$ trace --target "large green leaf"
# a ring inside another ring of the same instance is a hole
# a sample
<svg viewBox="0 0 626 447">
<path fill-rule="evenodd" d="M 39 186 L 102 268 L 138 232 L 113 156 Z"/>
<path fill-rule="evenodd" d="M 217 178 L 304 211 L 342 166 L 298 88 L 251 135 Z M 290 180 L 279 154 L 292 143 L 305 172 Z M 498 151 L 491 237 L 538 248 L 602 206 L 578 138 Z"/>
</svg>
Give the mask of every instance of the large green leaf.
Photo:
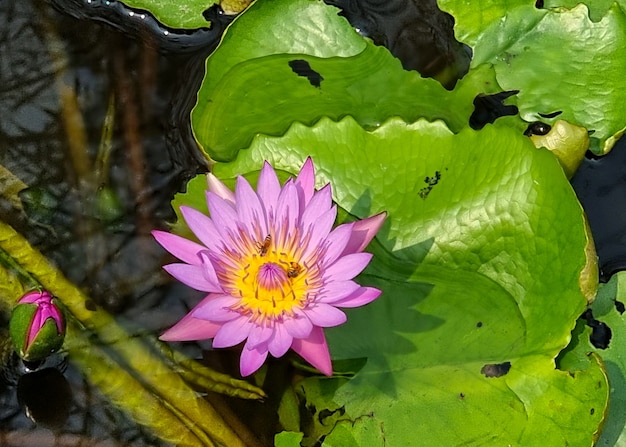
<svg viewBox="0 0 626 447">
<path fill-rule="evenodd" d="M 214 173 L 225 180 L 241 173 L 255 174 L 266 159 L 279 169 L 295 173 L 309 154 L 317 166 L 319 185 L 331 180 L 334 200 L 357 219 L 387 209 L 388 221 L 372 247 L 376 256 L 360 281 L 383 289 L 383 297 L 363 309 L 350 309 L 348 324 L 327 331 L 333 359 L 367 359 L 364 367 L 352 378 L 307 378 L 298 388 L 315 413 L 305 425 L 309 446 L 326 433 L 325 446 L 423 445 L 591 445 L 603 416 L 608 393 L 605 375 L 595 356 L 584 369 L 573 373 L 555 370 L 554 359 L 569 340 L 572 327 L 587 303 L 578 283 L 586 260 L 587 239 L 582 211 L 554 156 L 544 149 L 535 149 L 527 139 L 505 126 L 489 126 L 479 132 L 466 129 L 455 135 L 442 124 L 419 121 L 411 125 L 395 118 L 369 133 L 350 117 L 337 123 L 325 118 L 311 128 L 296 122 L 283 137 L 260 136 L 231 163 L 215 165 Z M 510 361 L 510 370 L 500 377 L 486 377 L 503 365 Z M 192 202 L 196 199 L 184 196 L 178 200 Z"/>
<path fill-rule="evenodd" d="M 346 115 L 353 115 L 363 127 L 374 128 L 391 116 L 401 116 L 410 123 L 423 116 L 431 120 L 443 119 L 455 132 L 468 125 L 475 96 L 480 93 L 493 93 L 501 91 L 494 79 L 492 69 L 484 67 L 461 82 L 453 93 L 446 90 L 435 80 L 422 78 L 417 72 L 403 71 L 401 63 L 384 48 L 368 43 L 356 33 L 344 18 L 337 16 L 337 10 L 318 1 L 298 0 L 278 0 L 256 3 L 230 27 L 216 52 L 207 59 L 206 72 L 192 116 L 193 133 L 205 151 L 215 160 L 226 161 L 233 159 L 239 150 L 248 146 L 257 133 L 280 135 L 295 121 L 311 124 L 324 115 L 339 119 Z"/>
<path fill-rule="evenodd" d="M 559 118 L 595 131 L 591 136 L 592 149 L 597 152 L 609 151 L 626 126 L 623 110 L 626 92 L 623 88 L 623 75 L 626 71 L 626 17 L 617 3 L 611 7 L 601 21 L 595 23 L 589 18 L 587 6 L 581 4 L 570 10 L 543 10 L 532 7 L 534 2 L 501 0 L 493 2 L 486 8 L 471 8 L 463 0 L 439 0 L 440 7 L 455 17 L 457 37 L 472 47 L 474 51 L 473 68 L 484 63 L 493 64 L 499 84 L 506 90 L 519 90 L 518 104 L 522 118 L 528 121 L 547 120 L 539 115 L 561 111 Z"/>
</svg>

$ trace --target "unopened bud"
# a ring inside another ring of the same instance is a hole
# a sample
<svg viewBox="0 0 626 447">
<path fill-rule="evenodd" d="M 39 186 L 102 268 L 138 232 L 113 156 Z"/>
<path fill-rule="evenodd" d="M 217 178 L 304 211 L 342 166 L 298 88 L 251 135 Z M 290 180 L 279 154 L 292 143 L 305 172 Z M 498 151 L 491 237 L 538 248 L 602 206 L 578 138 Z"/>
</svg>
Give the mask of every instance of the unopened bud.
<svg viewBox="0 0 626 447">
<path fill-rule="evenodd" d="M 44 359 L 62 346 L 65 334 L 66 323 L 61 310 L 58 306 L 54 297 L 48 291 L 31 291 L 19 299 L 11 314 L 9 329 L 15 350 L 20 357 L 26 361 L 35 361 Z"/>
</svg>

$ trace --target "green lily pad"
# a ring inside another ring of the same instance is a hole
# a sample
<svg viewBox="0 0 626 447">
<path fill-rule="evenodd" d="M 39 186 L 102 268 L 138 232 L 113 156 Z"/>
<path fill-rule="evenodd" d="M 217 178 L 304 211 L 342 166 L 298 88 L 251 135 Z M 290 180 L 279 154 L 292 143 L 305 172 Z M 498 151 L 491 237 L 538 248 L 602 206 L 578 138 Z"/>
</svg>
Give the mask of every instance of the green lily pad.
<svg viewBox="0 0 626 447">
<path fill-rule="evenodd" d="M 164 25 L 171 28 L 186 29 L 196 29 L 210 26 L 210 24 L 203 16 L 203 12 L 212 5 L 220 2 L 216 0 L 187 0 L 183 1 L 157 0 L 123 0 L 123 3 L 130 7 L 145 10 L 151 13 L 160 22 Z"/>
<path fill-rule="evenodd" d="M 623 74 L 626 70 L 626 17 L 619 5 L 614 4 L 600 22 L 594 22 L 589 18 L 587 6 L 581 4 L 570 10 L 546 10 L 534 8 L 531 2 L 517 2 L 513 5 L 507 1 L 490 2 L 489 8 L 469 8 L 466 2 L 455 0 L 439 0 L 440 7 L 455 17 L 457 38 L 474 48 L 473 68 L 485 63 L 493 65 L 499 85 L 506 90 L 519 90 L 518 105 L 521 117 L 528 122 L 539 120 L 553 122 L 539 115 L 563 112 L 557 117 L 592 131 L 590 148 L 597 153 L 607 153 L 625 130 L 626 122 L 623 112 L 623 104 L 626 99 L 626 93 L 623 88 Z"/>
<path fill-rule="evenodd" d="M 606 284 L 601 285 L 598 295 L 591 307 L 594 318 L 608 326 L 612 332 L 612 336 L 606 349 L 598 349 L 589 342 L 592 331 L 581 319 L 573 332 L 572 342 L 565 353 L 559 359 L 561 367 L 571 369 L 578 369 L 585 366 L 585 360 L 590 351 L 601 356 L 605 364 L 610 386 L 610 403 L 603 431 L 597 443 L 600 447 L 619 446 L 626 446 L 626 359 L 624 355 L 626 348 L 626 317 L 623 306 L 626 302 L 626 272 L 619 272 Z"/>
<path fill-rule="evenodd" d="M 376 255 L 359 282 L 383 289 L 383 296 L 365 308 L 348 309 L 348 324 L 327 331 L 333 360 L 368 359 L 354 377 L 307 378 L 296 387 L 311 414 L 303 419 L 304 445 L 313 445 L 324 435 L 324 446 L 409 445 L 419 440 L 438 445 L 591 445 L 602 421 L 608 393 L 605 374 L 597 357 L 590 358 L 585 368 L 572 373 L 555 369 L 554 357 L 568 344 L 573 326 L 587 303 L 580 286 L 587 242 L 583 213 L 555 157 L 547 150 L 534 148 L 529 140 L 507 126 L 488 126 L 479 132 L 465 129 L 454 135 L 444 124 L 419 121 L 411 125 L 394 118 L 369 133 L 349 116 L 338 123 L 325 118 L 311 128 L 296 122 L 283 137 L 258 136 L 248 150 L 241 151 L 234 162 L 215 165 L 214 173 L 226 181 L 241 173 L 254 175 L 267 159 L 279 170 L 296 173 L 307 156 L 313 156 L 320 186 L 331 181 L 335 202 L 358 219 L 386 209 L 389 219 L 370 248 Z M 196 200 L 184 195 L 178 198 L 179 204 Z"/>
<path fill-rule="evenodd" d="M 435 80 L 422 78 L 418 73 L 403 70 L 401 63 L 384 48 L 365 41 L 335 9 L 322 3 L 305 0 L 278 0 L 271 2 L 257 2 L 228 29 L 218 49 L 207 59 L 206 72 L 191 119 L 194 133 L 200 145 L 211 158 L 218 161 L 231 161 L 240 149 L 247 147 L 257 133 L 281 135 L 295 120 L 312 125 L 324 115 L 337 119 L 350 114 L 365 128 L 375 128 L 391 116 L 402 116 L 408 123 L 424 117 L 430 120 L 443 119 L 454 132 L 466 126 L 474 108 L 473 101 L 478 93 L 490 94 L 501 91 L 489 67 L 484 67 L 460 82 L 454 92 L 447 91 Z"/>
</svg>

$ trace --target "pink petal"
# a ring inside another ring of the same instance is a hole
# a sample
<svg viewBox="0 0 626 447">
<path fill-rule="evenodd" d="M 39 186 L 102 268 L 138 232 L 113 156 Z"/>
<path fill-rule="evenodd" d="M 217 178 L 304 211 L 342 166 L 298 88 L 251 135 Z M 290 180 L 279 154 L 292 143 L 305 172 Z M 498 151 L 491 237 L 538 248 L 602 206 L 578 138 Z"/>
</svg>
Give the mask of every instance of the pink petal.
<svg viewBox="0 0 626 447">
<path fill-rule="evenodd" d="M 195 318 L 191 315 L 193 311 L 189 313 L 173 326 L 162 334 L 159 339 L 163 341 L 189 341 L 204 340 L 213 338 L 220 328 L 222 324 L 217 324 L 209 321 Z"/>
<path fill-rule="evenodd" d="M 228 295 L 218 295 L 212 294 L 210 299 L 205 299 L 194 308 L 191 312 L 194 318 L 217 322 L 223 322 L 232 320 L 238 317 L 240 314 L 230 309 L 239 303 L 239 300 Z"/>
<path fill-rule="evenodd" d="M 342 254 L 343 255 L 363 251 L 382 226 L 387 215 L 386 211 L 370 217 L 357 221 L 354 224 L 353 231 L 347 244 Z"/>
<path fill-rule="evenodd" d="M 306 207 L 300 220 L 300 226 L 305 229 L 309 227 L 313 224 L 325 213 L 332 208 L 332 194 L 330 184 L 328 184 L 313 195 L 313 197 Z"/>
<path fill-rule="evenodd" d="M 213 347 L 220 348 L 233 346 L 238 344 L 247 338 L 251 330 L 255 325 L 249 321 L 248 317 L 240 316 L 239 317 L 223 324 L 221 328 L 214 337 L 213 343 Z"/>
<path fill-rule="evenodd" d="M 314 327 L 310 335 L 307 339 L 294 339 L 291 348 L 312 365 L 324 374 L 328 376 L 332 376 L 332 367 L 329 350 L 327 344 L 322 328 Z"/>
<path fill-rule="evenodd" d="M 344 312 L 331 305 L 323 303 L 318 303 L 305 309 L 304 311 L 307 317 L 310 319 L 314 326 L 325 327 L 332 327 L 340 325 L 347 321 L 347 317 Z"/>
<path fill-rule="evenodd" d="M 247 231 L 252 238 L 258 240 L 263 240 L 269 233 L 266 220 L 265 211 L 257 195 L 245 178 L 239 176 L 237 179 L 236 192 L 235 192 L 237 203 L 237 213 L 239 221 Z"/>
<path fill-rule="evenodd" d="M 326 238 L 327 250 L 324 257 L 324 265 L 330 265 L 337 260 L 345 248 L 349 240 L 353 230 L 354 222 L 340 225 L 333 230 Z"/>
<path fill-rule="evenodd" d="M 294 338 L 305 338 L 309 337 L 312 330 L 313 326 L 311 322 L 307 316 L 302 311 L 298 311 L 294 317 L 290 318 L 285 318 L 282 324 L 287 332 Z"/>
<path fill-rule="evenodd" d="M 305 206 L 307 206 L 312 197 L 314 192 L 315 182 L 315 171 L 313 163 L 312 158 L 308 156 L 298 175 L 295 181 L 295 185 L 298 186 L 298 192 L 301 197 Z"/>
<path fill-rule="evenodd" d="M 300 213 L 297 189 L 292 182 L 288 181 L 284 186 L 279 196 L 276 209 L 275 223 L 276 233 L 276 242 L 277 246 L 285 246 L 290 237 L 290 235 L 296 228 L 298 218 Z"/>
<path fill-rule="evenodd" d="M 270 353 L 276 358 L 282 357 L 288 350 L 290 348 L 293 341 L 293 337 L 287 332 L 285 328 L 280 325 L 276 325 L 273 335 L 268 344 L 268 348 Z"/>
<path fill-rule="evenodd" d="M 329 304 L 339 301 L 351 296 L 359 290 L 362 286 L 351 280 L 346 281 L 333 281 L 326 284 L 318 294 L 315 299 L 316 302 L 321 302 Z"/>
<path fill-rule="evenodd" d="M 170 253 L 187 264 L 199 265 L 201 261 L 200 262 L 199 252 L 207 248 L 203 246 L 187 239 L 164 231 L 155 230 L 151 233 L 158 243 Z"/>
<path fill-rule="evenodd" d="M 30 303 L 47 302 L 51 302 L 52 296 L 48 291 L 44 291 L 34 290 L 36 291 L 31 291 L 23 295 L 18 301 L 18 303 Z"/>
<path fill-rule="evenodd" d="M 269 217 L 274 217 L 276 205 L 281 188 L 278 178 L 272 166 L 266 161 L 260 173 L 257 185 L 257 193 L 262 202 Z"/>
<path fill-rule="evenodd" d="M 336 306 L 348 308 L 358 307 L 362 306 L 371 302 L 377 298 L 381 295 L 382 291 L 378 289 L 369 287 L 361 287 L 359 291 L 352 295 L 341 300 L 333 302 L 333 305 Z"/>
<path fill-rule="evenodd" d="M 362 272 L 371 260 L 373 255 L 366 252 L 356 253 L 349 254 L 341 258 L 331 266 L 326 267 L 324 275 L 326 282 L 335 281 L 350 280 Z"/>
<path fill-rule="evenodd" d="M 206 280 L 210 283 L 219 285 L 220 283 L 213 265 L 212 258 L 207 250 L 203 250 L 205 251 L 200 252 L 199 256 L 202 261 L 201 265 L 203 274 Z"/>
<path fill-rule="evenodd" d="M 250 332 L 246 346 L 250 349 L 258 348 L 261 345 L 266 345 L 266 343 L 272 336 L 274 332 L 274 327 L 268 326 L 257 326 L 252 328 Z"/>
<path fill-rule="evenodd" d="M 190 229 L 201 242 L 211 251 L 220 251 L 222 239 L 213 222 L 209 217 L 193 208 L 184 206 L 180 206 L 180 211 Z"/>
<path fill-rule="evenodd" d="M 211 173 L 207 173 L 207 178 L 208 190 L 214 193 L 223 199 L 227 202 L 229 202 L 234 208 L 235 204 L 235 196 L 232 191 L 221 182 L 216 176 Z"/>
<path fill-rule="evenodd" d="M 162 267 L 171 275 L 179 281 L 196 290 L 207 292 L 224 292 L 219 284 L 209 282 L 204 274 L 202 266 L 192 265 L 180 263 L 175 263 L 173 264 L 166 265 Z"/>
<path fill-rule="evenodd" d="M 209 191 L 206 194 L 210 215 L 216 229 L 224 241 L 229 241 L 231 238 L 231 232 L 236 230 L 237 217 L 237 213 L 233 207 L 225 200 L 216 194 Z"/>
<path fill-rule="evenodd" d="M 303 242 L 306 246 L 303 255 L 302 254 L 303 259 L 308 259 L 318 250 L 324 240 L 328 237 L 336 218 L 336 212 L 337 214 L 336 206 L 334 206 L 319 217 L 312 227 L 308 228 L 303 228 Z"/>
<path fill-rule="evenodd" d="M 240 374 L 245 377 L 254 373 L 262 366 L 265 361 L 267 357 L 268 353 L 267 349 L 248 349 L 245 346 L 241 353 L 240 362 Z"/>
</svg>

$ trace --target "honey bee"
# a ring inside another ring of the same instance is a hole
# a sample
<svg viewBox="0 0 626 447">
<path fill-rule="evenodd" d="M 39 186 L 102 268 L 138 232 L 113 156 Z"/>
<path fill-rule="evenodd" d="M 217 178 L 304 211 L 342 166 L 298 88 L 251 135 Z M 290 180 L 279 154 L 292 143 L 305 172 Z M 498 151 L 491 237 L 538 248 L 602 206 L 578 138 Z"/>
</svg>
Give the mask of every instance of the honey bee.
<svg viewBox="0 0 626 447">
<path fill-rule="evenodd" d="M 292 279 L 297 277 L 302 271 L 303 269 L 301 265 L 296 262 L 290 262 L 289 264 L 289 268 L 287 272 L 287 276 Z"/>
<path fill-rule="evenodd" d="M 259 251 L 259 255 L 263 257 L 264 255 L 265 257 L 270 247 L 271 241 L 271 235 L 268 234 L 265 238 L 263 242 L 257 244 Z"/>
</svg>

